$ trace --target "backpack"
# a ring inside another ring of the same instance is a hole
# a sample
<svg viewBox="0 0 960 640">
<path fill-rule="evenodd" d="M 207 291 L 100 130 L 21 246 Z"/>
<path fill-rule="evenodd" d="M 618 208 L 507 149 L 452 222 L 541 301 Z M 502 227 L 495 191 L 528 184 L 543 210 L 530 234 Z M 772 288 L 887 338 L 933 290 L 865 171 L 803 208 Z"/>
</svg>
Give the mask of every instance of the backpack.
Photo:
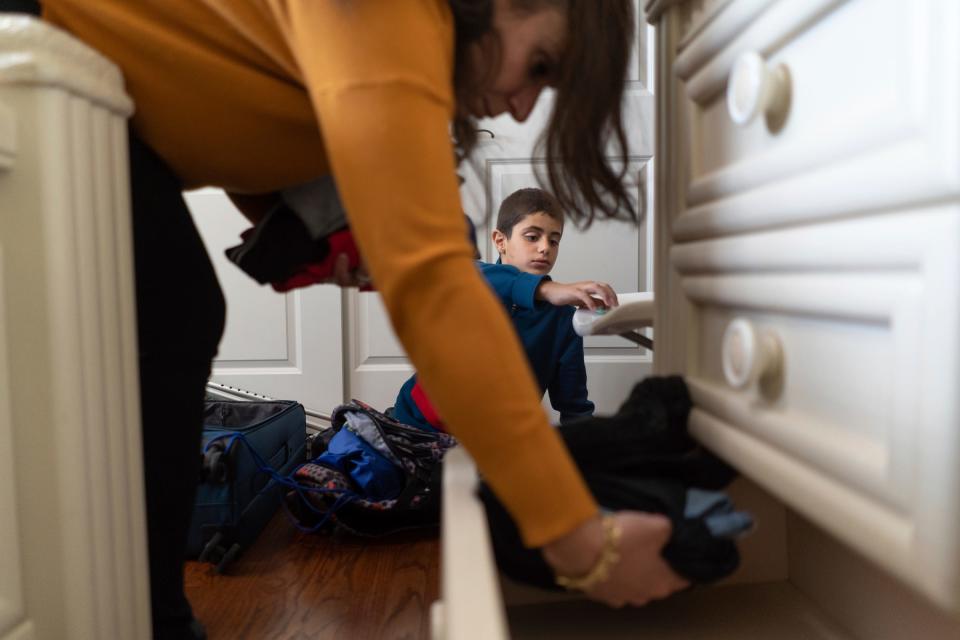
<svg viewBox="0 0 960 640">
<path fill-rule="evenodd" d="M 287 494 L 286 504 L 300 527 L 306 530 L 342 530 L 360 536 L 380 536 L 408 529 L 437 526 L 439 522 L 442 460 L 447 451 L 458 443 L 447 433 L 426 430 L 397 422 L 360 401 L 354 400 L 336 408 L 332 416 L 332 433 L 323 438 L 327 447 L 291 474 L 291 489 Z"/>
</svg>

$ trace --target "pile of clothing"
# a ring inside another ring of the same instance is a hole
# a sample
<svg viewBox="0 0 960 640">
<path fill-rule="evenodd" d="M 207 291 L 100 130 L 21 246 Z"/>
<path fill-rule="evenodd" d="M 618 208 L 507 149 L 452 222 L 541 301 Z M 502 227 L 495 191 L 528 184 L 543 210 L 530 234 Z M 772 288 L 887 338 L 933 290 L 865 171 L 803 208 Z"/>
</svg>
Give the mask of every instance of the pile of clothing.
<svg viewBox="0 0 960 640">
<path fill-rule="evenodd" d="M 341 255 L 347 256 L 347 265 L 350 270 L 356 269 L 362 262 L 332 176 L 325 176 L 313 181 L 283 190 L 278 201 L 256 224 L 241 234 L 241 244 L 227 249 L 224 255 L 260 284 L 270 284 L 275 291 L 282 292 L 325 282 L 334 276 L 337 258 Z M 360 290 L 372 290 L 372 285 L 364 285 Z"/>
<path fill-rule="evenodd" d="M 651 377 L 639 382 L 615 415 L 590 417 L 561 425 L 558 429 L 594 497 L 604 510 L 632 510 L 664 514 L 671 520 L 673 528 L 671 537 L 663 552 L 663 557 L 677 573 L 693 583 L 709 583 L 729 575 L 739 566 L 739 555 L 734 539 L 752 529 L 753 519 L 748 513 L 737 511 L 728 496 L 721 491 L 735 478 L 735 471 L 702 447 L 688 435 L 687 424 L 691 403 L 686 385 L 681 377 Z M 496 560 L 502 572 L 513 580 L 547 589 L 557 589 L 553 574 L 538 550 L 524 547 L 514 521 L 487 485 L 482 483 L 479 492 L 487 513 Z"/>
<path fill-rule="evenodd" d="M 335 408 L 323 451 L 314 451 L 311 461 L 299 467 L 293 474 L 295 489 L 288 493 L 287 504 L 301 526 L 309 530 L 340 529 L 361 536 L 380 536 L 403 530 L 438 526 L 442 475 L 441 461 L 446 452 L 457 444 L 453 436 L 440 432 L 430 432 L 397 422 L 358 400 Z"/>
</svg>

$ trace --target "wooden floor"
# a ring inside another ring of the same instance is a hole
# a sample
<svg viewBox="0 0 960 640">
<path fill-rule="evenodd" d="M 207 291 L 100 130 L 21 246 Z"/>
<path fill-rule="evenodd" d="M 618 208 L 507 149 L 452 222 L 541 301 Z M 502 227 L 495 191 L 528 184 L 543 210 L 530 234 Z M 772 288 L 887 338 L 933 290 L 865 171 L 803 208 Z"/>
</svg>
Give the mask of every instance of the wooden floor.
<svg viewBox="0 0 960 640">
<path fill-rule="evenodd" d="M 210 640 L 260 639 L 429 639 L 429 607 L 438 597 L 439 544 L 437 531 L 395 535 L 383 541 L 300 533 L 281 511 L 262 533 L 256 544 L 230 567 L 227 575 L 215 575 L 208 564 L 187 563 L 186 590 L 195 614 L 206 627 Z"/>
</svg>

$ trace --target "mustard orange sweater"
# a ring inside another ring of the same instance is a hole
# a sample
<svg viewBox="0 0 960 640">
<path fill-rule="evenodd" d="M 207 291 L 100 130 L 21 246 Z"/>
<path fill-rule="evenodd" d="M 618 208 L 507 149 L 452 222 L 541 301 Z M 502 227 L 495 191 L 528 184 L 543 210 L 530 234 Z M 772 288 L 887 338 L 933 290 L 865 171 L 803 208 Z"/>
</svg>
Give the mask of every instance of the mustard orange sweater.
<svg viewBox="0 0 960 640">
<path fill-rule="evenodd" d="M 561 442 L 544 417 L 538 391 L 508 318 L 474 267 L 460 204 L 448 124 L 452 115 L 453 21 L 446 1 L 437 0 L 44 0 L 45 18 L 94 47 L 120 66 L 137 109 L 132 121 L 138 133 L 178 173 L 187 188 L 210 184 L 238 193 L 267 193 L 333 172 L 359 246 L 398 335 L 449 429 L 470 451 L 482 473 L 517 520 L 527 544 L 535 547 L 562 535 L 595 514 L 597 508 Z"/>
</svg>

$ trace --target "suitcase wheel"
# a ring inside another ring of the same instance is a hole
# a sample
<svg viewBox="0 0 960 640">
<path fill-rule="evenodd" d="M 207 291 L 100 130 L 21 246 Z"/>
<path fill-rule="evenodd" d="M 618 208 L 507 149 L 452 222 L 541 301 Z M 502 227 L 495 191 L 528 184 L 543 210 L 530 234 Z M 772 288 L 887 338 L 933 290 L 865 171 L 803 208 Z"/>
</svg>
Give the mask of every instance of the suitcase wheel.
<svg viewBox="0 0 960 640">
<path fill-rule="evenodd" d="M 202 550 L 198 558 L 199 562 L 205 562 L 210 561 L 213 554 L 219 549 L 219 545 L 223 538 L 222 532 L 216 532 Z"/>
</svg>

